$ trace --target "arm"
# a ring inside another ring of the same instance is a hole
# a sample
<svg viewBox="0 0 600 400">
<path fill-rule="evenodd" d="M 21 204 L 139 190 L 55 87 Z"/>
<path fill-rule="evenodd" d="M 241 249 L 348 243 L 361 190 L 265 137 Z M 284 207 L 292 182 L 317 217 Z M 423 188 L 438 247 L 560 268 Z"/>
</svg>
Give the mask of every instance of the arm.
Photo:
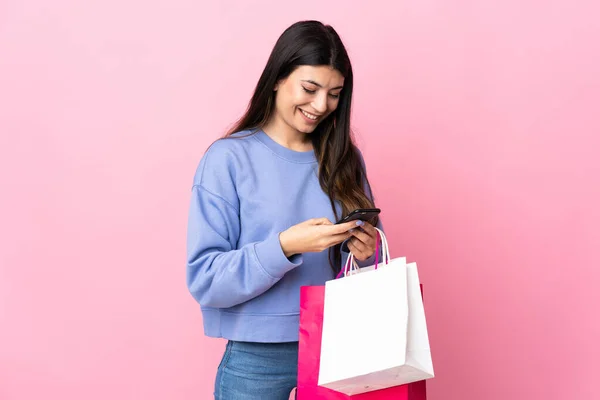
<svg viewBox="0 0 600 400">
<path fill-rule="evenodd" d="M 289 259 L 284 255 L 279 238 L 279 232 L 266 233 L 261 239 L 238 248 L 241 228 L 238 194 L 236 184 L 236 174 L 239 169 L 236 150 L 229 147 L 235 142 L 219 141 L 212 145 L 203 158 L 196 172 L 192 189 L 187 232 L 187 258 L 186 279 L 188 288 L 193 297 L 203 306 L 218 308 L 228 308 L 245 302 L 265 292 L 283 277 L 285 273 L 301 264 L 302 255 L 294 256 Z"/>
<path fill-rule="evenodd" d="M 236 245 L 240 231 L 240 224 L 238 212 L 231 204 L 198 184 L 193 187 L 189 216 L 187 242 L 187 286 L 194 298 L 203 306 L 219 308 L 228 308 L 249 300 L 265 292 L 283 277 L 285 273 L 301 264 L 303 258 L 299 255 L 288 259 L 282 252 L 278 233 L 269 236 L 262 241 L 251 243 L 236 250 Z"/>
</svg>

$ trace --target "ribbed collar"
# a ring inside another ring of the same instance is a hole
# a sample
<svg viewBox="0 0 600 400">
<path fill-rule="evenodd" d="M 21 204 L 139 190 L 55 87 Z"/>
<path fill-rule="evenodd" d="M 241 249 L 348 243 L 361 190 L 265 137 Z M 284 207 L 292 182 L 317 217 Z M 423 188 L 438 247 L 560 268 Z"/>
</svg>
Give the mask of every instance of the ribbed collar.
<svg viewBox="0 0 600 400">
<path fill-rule="evenodd" d="M 294 162 L 299 163 L 308 163 L 317 162 L 316 156 L 314 150 L 303 152 L 295 151 L 288 148 L 276 142 L 261 129 L 253 136 L 261 142 L 277 155 L 284 159 Z"/>
</svg>

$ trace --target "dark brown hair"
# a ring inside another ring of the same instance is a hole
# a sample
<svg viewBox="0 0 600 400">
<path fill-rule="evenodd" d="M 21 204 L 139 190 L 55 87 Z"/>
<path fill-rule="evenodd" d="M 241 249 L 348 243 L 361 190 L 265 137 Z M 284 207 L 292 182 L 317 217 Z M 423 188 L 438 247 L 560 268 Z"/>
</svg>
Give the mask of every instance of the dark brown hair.
<svg viewBox="0 0 600 400">
<path fill-rule="evenodd" d="M 262 128 L 270 119 L 274 110 L 274 89 L 278 81 L 286 78 L 298 67 L 303 65 L 320 66 L 329 66 L 339 71 L 345 79 L 336 110 L 320 123 L 310 135 L 315 153 L 319 163 L 319 179 L 321 187 L 328 194 L 336 218 L 340 218 L 335 206 L 335 201 L 340 201 L 343 216 L 355 209 L 374 207 L 370 188 L 361 156 L 352 139 L 350 124 L 351 103 L 353 86 L 353 76 L 351 64 L 346 49 L 334 28 L 317 21 L 302 21 L 294 24 L 285 30 L 276 43 L 258 82 L 246 112 L 228 133 L 227 137 L 239 131 Z M 340 245 L 334 247 L 333 257 L 329 257 L 333 269 L 336 273 L 340 268 Z"/>
</svg>

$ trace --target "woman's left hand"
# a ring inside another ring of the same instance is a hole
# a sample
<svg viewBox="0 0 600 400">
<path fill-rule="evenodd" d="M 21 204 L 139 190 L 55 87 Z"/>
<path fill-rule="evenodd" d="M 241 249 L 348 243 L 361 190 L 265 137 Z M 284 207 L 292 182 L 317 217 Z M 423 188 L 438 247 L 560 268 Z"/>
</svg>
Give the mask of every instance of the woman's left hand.
<svg viewBox="0 0 600 400">
<path fill-rule="evenodd" d="M 366 260 L 375 253 L 377 241 L 377 232 L 374 226 L 367 222 L 364 222 L 362 226 L 353 229 L 349 232 L 354 236 L 348 241 L 348 247 L 357 260 L 362 261 Z"/>
</svg>

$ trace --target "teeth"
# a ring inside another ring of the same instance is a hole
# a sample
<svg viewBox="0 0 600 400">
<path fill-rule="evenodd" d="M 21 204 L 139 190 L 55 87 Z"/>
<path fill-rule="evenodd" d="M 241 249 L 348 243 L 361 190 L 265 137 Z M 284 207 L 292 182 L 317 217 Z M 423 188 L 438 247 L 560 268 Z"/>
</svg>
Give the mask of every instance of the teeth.
<svg viewBox="0 0 600 400">
<path fill-rule="evenodd" d="M 306 117 L 312 120 L 316 120 L 317 118 L 317 116 L 313 115 L 308 113 L 303 110 L 300 110 Z"/>
</svg>

